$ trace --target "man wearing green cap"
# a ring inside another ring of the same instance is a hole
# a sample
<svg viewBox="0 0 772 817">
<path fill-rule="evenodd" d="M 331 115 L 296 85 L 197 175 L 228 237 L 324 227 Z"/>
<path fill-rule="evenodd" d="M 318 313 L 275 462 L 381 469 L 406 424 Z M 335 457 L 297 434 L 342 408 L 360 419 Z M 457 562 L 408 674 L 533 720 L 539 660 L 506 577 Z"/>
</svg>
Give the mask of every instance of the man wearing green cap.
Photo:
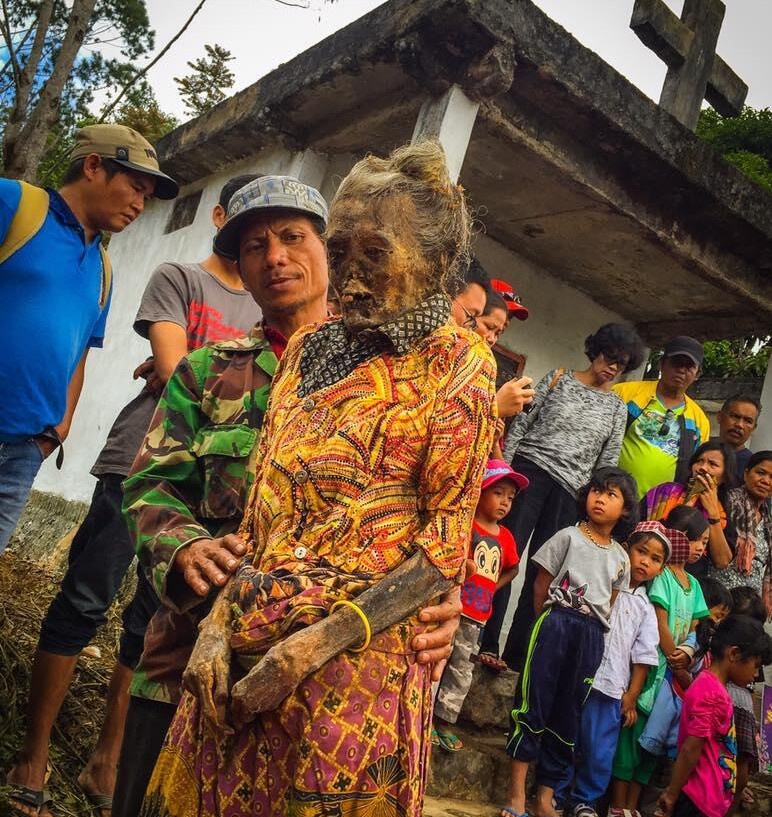
<svg viewBox="0 0 772 817">
<path fill-rule="evenodd" d="M 48 191 L 14 180 L 0 179 L 0 301 L 6 308 L 0 327 L 0 348 L 4 349 L 0 370 L 0 439 L 0 552 L 5 548 L 16 525 L 43 459 L 66 439 L 82 386 L 88 349 L 102 346 L 111 291 L 110 265 L 101 242 L 101 231 L 121 232 L 141 214 L 148 197 L 175 198 L 178 184 L 160 171 L 154 149 L 140 134 L 122 125 L 93 125 L 79 130 L 60 192 Z"/>
</svg>

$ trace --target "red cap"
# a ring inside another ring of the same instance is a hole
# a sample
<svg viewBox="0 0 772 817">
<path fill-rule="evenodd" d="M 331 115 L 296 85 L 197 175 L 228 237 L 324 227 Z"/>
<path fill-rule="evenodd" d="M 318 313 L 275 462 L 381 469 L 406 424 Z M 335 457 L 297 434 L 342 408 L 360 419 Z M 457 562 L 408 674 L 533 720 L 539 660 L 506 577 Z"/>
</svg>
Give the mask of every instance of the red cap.
<svg viewBox="0 0 772 817">
<path fill-rule="evenodd" d="M 526 320 L 529 315 L 529 310 L 523 305 L 520 297 L 509 283 L 500 279 L 491 279 L 491 287 L 496 292 L 504 299 L 507 304 L 510 318 L 514 317 L 520 320 Z"/>
<path fill-rule="evenodd" d="M 527 477 L 513 470 L 511 466 L 503 460 L 493 459 L 489 459 L 485 471 L 482 484 L 482 490 L 486 489 L 502 479 L 508 479 L 515 483 L 518 491 L 521 491 L 528 487 L 529 481 Z"/>
</svg>

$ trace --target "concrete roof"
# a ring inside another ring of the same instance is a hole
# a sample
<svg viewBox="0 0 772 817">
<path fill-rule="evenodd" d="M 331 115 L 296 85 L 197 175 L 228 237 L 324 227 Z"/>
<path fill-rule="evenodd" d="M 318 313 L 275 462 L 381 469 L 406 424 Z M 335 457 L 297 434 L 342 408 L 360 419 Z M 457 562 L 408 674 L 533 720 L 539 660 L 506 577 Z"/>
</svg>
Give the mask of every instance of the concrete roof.
<svg viewBox="0 0 772 817">
<path fill-rule="evenodd" d="M 690 333 L 702 339 L 772 331 L 772 197 L 745 177 L 528 0 L 391 0 L 287 63 L 201 117 L 177 128 L 157 145 L 165 171 L 188 183 L 278 141 L 331 154 L 384 152 L 409 140 L 422 99 L 428 92 L 441 93 L 454 81 L 482 102 L 460 178 L 489 235 L 634 322 L 652 344 L 674 333 Z M 491 51 L 516 62 L 512 84 L 481 69 Z"/>
</svg>

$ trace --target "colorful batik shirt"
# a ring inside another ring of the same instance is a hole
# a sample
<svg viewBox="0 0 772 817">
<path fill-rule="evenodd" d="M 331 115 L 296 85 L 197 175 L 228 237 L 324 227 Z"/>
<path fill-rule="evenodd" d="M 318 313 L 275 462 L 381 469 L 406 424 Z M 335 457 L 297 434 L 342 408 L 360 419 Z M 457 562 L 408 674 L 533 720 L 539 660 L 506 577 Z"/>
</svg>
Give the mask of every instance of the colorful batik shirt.
<svg viewBox="0 0 772 817">
<path fill-rule="evenodd" d="M 231 647 L 235 662 L 245 667 L 291 633 L 325 618 L 335 600 L 352 598 L 419 551 L 446 577 L 456 577 L 464 562 L 495 423 L 495 362 L 481 337 L 449 323 L 409 343 L 407 354 L 397 354 L 393 337 L 389 349 L 364 359 L 339 349 L 335 376 L 321 377 L 311 393 L 302 388 L 312 370 L 304 367 L 304 351 L 314 332 L 322 332 L 317 354 L 324 357 L 345 327 L 327 328 L 338 322 L 301 330 L 292 338 L 275 377 L 265 429 L 257 454 L 258 471 L 242 529 L 255 554 L 236 575 L 240 604 L 232 623 Z M 431 714 L 431 672 L 417 661 L 410 642 L 420 627 L 415 615 L 376 634 L 363 652 L 343 651 L 306 678 L 274 709 L 261 713 L 230 737 L 203 721 L 196 696 L 184 692 L 152 778 L 141 814 L 145 817 L 237 817 L 303 815 L 374 815 L 412 817 L 420 816 L 429 758 Z M 409 315 L 394 329 L 406 332 Z"/>
</svg>

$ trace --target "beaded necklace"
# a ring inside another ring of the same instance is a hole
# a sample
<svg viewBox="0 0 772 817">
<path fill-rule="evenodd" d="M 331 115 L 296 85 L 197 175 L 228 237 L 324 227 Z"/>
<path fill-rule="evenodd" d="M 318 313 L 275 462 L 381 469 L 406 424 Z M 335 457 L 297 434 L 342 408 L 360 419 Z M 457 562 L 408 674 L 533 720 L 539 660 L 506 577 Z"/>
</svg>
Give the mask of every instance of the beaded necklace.
<svg viewBox="0 0 772 817">
<path fill-rule="evenodd" d="M 603 548 L 607 548 L 610 546 L 611 542 L 604 544 L 600 542 L 595 538 L 589 525 L 585 520 L 580 523 L 580 529 L 591 542 L 597 546 Z"/>
</svg>

